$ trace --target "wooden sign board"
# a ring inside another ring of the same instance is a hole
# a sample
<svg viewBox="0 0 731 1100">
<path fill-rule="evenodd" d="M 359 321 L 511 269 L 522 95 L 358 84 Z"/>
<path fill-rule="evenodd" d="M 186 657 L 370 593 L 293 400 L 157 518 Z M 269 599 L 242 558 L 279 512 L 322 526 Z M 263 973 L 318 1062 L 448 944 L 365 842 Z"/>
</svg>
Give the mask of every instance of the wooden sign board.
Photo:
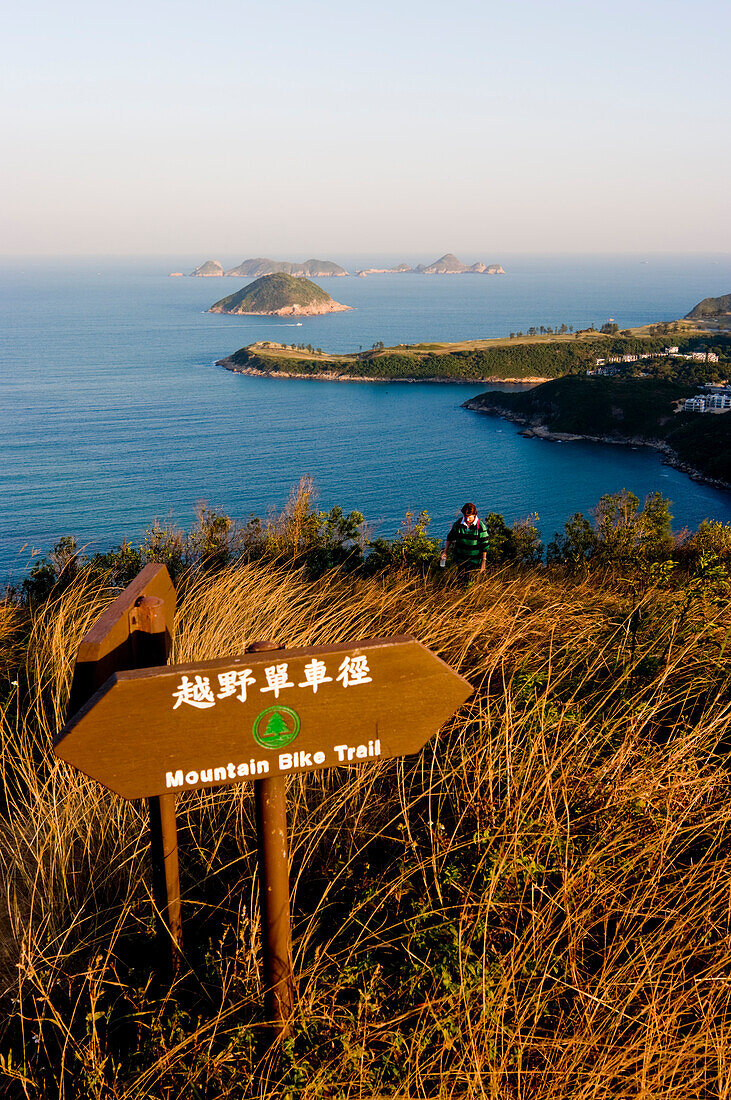
<svg viewBox="0 0 731 1100">
<path fill-rule="evenodd" d="M 73 715 L 118 669 L 134 667 L 135 663 L 132 647 L 134 623 L 130 621 L 130 615 L 140 597 L 157 597 L 163 600 L 167 640 L 166 648 L 169 653 L 173 632 L 173 620 L 176 603 L 176 592 L 165 565 L 152 563 L 144 567 L 138 575 L 111 604 L 81 641 L 77 654 L 71 689 L 68 714 Z"/>
<path fill-rule="evenodd" d="M 56 755 L 127 799 L 154 796 L 406 755 L 418 751 L 472 692 L 472 686 L 429 650 L 407 635 L 325 646 L 260 653 L 197 663 L 115 673 L 62 730 L 55 743 Z"/>
</svg>

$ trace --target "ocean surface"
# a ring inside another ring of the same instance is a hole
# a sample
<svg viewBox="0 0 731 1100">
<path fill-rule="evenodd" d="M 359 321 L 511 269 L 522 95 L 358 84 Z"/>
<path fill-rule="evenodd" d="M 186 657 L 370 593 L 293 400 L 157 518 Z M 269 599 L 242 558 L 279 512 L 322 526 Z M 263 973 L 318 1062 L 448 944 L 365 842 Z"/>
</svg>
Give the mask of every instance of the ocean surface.
<svg viewBox="0 0 731 1100">
<path fill-rule="evenodd" d="M 485 385 L 391 384 L 280 381 L 235 375 L 215 366 L 216 360 L 257 339 L 308 343 L 329 351 L 354 351 L 382 340 L 387 344 L 497 336 L 534 325 L 598 325 L 611 316 L 623 327 L 682 316 L 701 298 L 731 291 L 731 256 L 502 256 L 459 257 L 502 263 L 508 274 L 451 276 L 392 275 L 315 280 L 338 300 L 355 307 L 352 312 L 303 319 L 301 326 L 284 319 L 229 317 L 204 312 L 215 300 L 242 287 L 247 280 L 168 278 L 169 271 L 189 271 L 207 256 L 133 259 L 0 260 L 0 494 L 0 580 L 17 579 L 64 534 L 73 534 L 91 552 L 141 537 L 155 517 L 188 526 L 201 499 L 241 519 L 281 506 L 303 473 L 314 477 L 323 510 L 336 504 L 363 512 L 375 532 L 392 535 L 408 510 L 428 510 L 435 534 L 444 535 L 462 503 L 474 499 L 481 512 L 500 511 L 509 522 L 535 512 L 545 541 L 576 511 L 588 512 L 602 494 L 626 487 L 642 499 L 657 488 L 673 501 L 674 529 L 696 525 L 706 516 L 731 522 L 731 494 L 695 483 L 662 463 L 653 451 L 584 443 L 555 444 L 521 438 L 514 425 L 460 408 Z M 349 268 L 434 260 L 434 256 L 329 257 Z M 231 267 L 242 255 L 216 257 Z"/>
</svg>

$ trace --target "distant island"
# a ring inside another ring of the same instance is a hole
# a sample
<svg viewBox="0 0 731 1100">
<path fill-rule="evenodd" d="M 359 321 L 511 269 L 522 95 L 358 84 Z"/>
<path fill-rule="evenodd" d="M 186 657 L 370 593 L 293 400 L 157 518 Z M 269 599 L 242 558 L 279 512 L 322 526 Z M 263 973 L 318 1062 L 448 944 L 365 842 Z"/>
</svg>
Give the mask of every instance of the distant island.
<svg viewBox="0 0 731 1100">
<path fill-rule="evenodd" d="M 267 258 L 256 258 L 246 260 L 236 267 L 225 272 L 225 276 L 257 278 L 268 274 L 282 273 L 297 277 L 339 277 L 348 276 L 348 271 L 341 266 L 331 261 L 312 259 L 307 260 L 300 264 L 286 261 L 273 261 Z"/>
<path fill-rule="evenodd" d="M 317 315 L 348 310 L 352 307 L 337 302 L 323 289 L 305 278 L 280 272 L 263 276 L 240 290 L 214 303 L 207 311 L 212 313 L 289 316 Z"/>
<path fill-rule="evenodd" d="M 295 263 L 287 261 L 275 261 L 262 257 L 246 259 L 237 266 L 226 271 L 218 260 L 208 260 L 189 273 L 190 277 L 218 277 L 257 278 L 269 274 L 282 273 L 298 277 L 337 277 L 348 276 L 348 271 L 341 266 L 331 261 L 314 259 L 307 260 L 302 263 Z M 178 272 L 170 272 L 171 277 L 183 274 Z"/>
<path fill-rule="evenodd" d="M 724 328 L 731 322 L 731 293 L 716 297 L 709 297 L 704 299 L 693 308 L 686 316 L 686 320 L 725 322 Z"/>
<path fill-rule="evenodd" d="M 276 261 L 263 257 L 246 259 L 236 267 L 226 270 L 218 260 L 209 259 L 189 273 L 190 277 L 222 277 L 255 278 L 271 274 L 282 273 L 297 277 L 319 278 L 348 276 L 349 272 L 340 265 L 332 261 L 312 259 L 299 263 L 287 261 Z M 428 275 L 475 274 L 506 275 L 503 267 L 496 263 L 487 265 L 479 261 L 471 265 L 466 265 L 453 254 L 448 253 L 428 265 L 418 264 L 415 268 L 404 262 L 392 268 L 369 268 L 358 270 L 355 274 L 361 277 L 377 274 L 423 274 Z M 170 272 L 171 277 L 181 276 L 182 272 Z"/>
<path fill-rule="evenodd" d="M 457 274 L 483 274 L 498 275 L 506 273 L 500 264 L 485 265 L 481 261 L 469 266 L 458 259 L 454 254 L 448 253 L 429 265 L 420 264 L 413 268 L 404 262 L 392 268 L 374 268 L 362 269 L 356 272 L 358 276 L 363 277 L 375 274 L 397 273 L 398 274 L 411 273 L 431 275 L 436 274 L 442 275 Z"/>
<path fill-rule="evenodd" d="M 190 277 L 219 277 L 223 275 L 224 271 L 222 264 L 216 260 L 208 260 L 190 272 Z M 172 277 L 179 273 L 171 273 Z"/>
</svg>

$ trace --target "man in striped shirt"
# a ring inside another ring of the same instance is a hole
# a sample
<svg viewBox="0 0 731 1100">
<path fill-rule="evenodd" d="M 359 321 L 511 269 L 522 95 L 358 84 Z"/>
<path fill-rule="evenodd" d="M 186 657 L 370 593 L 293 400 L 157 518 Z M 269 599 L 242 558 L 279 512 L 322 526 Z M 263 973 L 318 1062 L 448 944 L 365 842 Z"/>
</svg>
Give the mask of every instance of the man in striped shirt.
<svg viewBox="0 0 731 1100">
<path fill-rule="evenodd" d="M 454 523 L 447 537 L 446 546 L 441 555 L 443 561 L 446 561 L 447 553 L 451 552 L 454 561 L 463 574 L 474 570 L 485 571 L 488 545 L 488 537 L 484 523 L 478 519 L 476 506 L 469 501 L 461 509 L 463 518 Z"/>
</svg>

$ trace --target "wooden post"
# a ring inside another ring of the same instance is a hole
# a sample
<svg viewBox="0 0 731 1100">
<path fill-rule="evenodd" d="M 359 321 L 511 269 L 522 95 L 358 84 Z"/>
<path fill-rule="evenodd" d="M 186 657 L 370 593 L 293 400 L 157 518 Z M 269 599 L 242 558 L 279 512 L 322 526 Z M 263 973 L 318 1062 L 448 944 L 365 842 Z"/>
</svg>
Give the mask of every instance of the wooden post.
<svg viewBox="0 0 731 1100">
<path fill-rule="evenodd" d="M 286 776 L 276 776 L 254 781 L 254 789 L 257 837 L 258 869 L 266 1017 L 274 1026 L 277 1038 L 286 1036 L 294 1007 L 294 984 L 291 934 L 286 791 Z M 281 650 L 281 645 L 270 641 L 253 642 L 246 650 L 247 653 Z"/>
<path fill-rule="evenodd" d="M 291 939 L 286 793 L 286 777 L 280 776 L 255 781 L 255 792 L 260 905 L 261 911 L 265 1004 L 268 1020 L 272 1022 L 280 1035 L 286 1035 L 294 1004 L 294 988 Z"/>
<path fill-rule="evenodd" d="M 180 968 L 183 944 L 176 817 L 176 797 L 174 792 L 148 798 L 152 873 L 153 899 L 161 920 L 160 936 L 162 958 L 169 954 L 172 976 L 176 976 Z M 138 598 L 129 612 L 130 641 L 134 668 L 145 668 L 166 664 L 168 657 L 164 601 L 159 597 L 143 596 Z"/>
</svg>

